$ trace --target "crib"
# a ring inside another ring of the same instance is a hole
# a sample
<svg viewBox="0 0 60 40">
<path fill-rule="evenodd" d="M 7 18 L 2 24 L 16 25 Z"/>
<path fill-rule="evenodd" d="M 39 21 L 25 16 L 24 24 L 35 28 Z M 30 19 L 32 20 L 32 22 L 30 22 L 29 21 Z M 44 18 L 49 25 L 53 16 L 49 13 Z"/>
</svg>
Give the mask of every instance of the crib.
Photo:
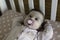
<svg viewBox="0 0 60 40">
<path fill-rule="evenodd" d="M 0 10 L 2 14 L 2 16 L 0 16 L 0 40 L 6 40 L 6 39 L 8 36 L 12 28 L 11 26 L 12 24 L 12 19 L 15 17 L 20 16 L 20 14 L 24 14 L 23 15 L 28 11 L 35 8 L 34 4 L 34 0 L 26 0 L 27 2 L 26 4 L 25 0 L 17 0 L 17 4 L 20 5 L 17 7 L 15 2 L 13 1 L 15 0 L 0 0 Z M 56 14 L 57 10 L 58 0 L 52 0 L 51 7 L 51 11 L 50 16 L 51 14 L 49 22 L 51 22 L 52 25 L 54 30 L 54 35 L 52 39 L 53 40 L 60 40 L 60 31 L 59 33 L 60 29 L 60 22 L 56 22 Z M 42 11 L 44 14 L 45 15 L 46 15 L 45 10 L 46 12 L 45 5 L 45 0 L 37 0 L 38 2 L 39 8 L 38 9 Z M 17 12 L 17 8 L 19 7 L 18 11 L 20 12 Z M 27 5 L 27 6 L 26 7 L 26 5 Z M 8 8 L 8 6 L 9 6 L 9 7 Z"/>
</svg>

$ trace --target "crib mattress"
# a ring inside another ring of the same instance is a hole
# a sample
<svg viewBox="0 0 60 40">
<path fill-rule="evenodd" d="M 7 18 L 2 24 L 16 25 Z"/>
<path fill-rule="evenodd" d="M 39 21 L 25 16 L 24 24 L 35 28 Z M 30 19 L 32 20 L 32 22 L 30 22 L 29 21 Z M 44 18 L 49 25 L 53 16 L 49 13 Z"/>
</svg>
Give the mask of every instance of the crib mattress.
<svg viewBox="0 0 60 40">
<path fill-rule="evenodd" d="M 6 40 L 6 38 L 10 35 L 10 31 L 11 32 L 13 28 L 12 27 L 12 22 L 13 18 L 20 16 L 21 16 L 21 13 L 11 10 L 4 12 L 2 16 L 0 18 L 0 40 Z M 49 20 L 48 20 L 51 24 L 53 28 L 54 33 L 53 36 L 52 40 L 60 40 L 60 22 L 56 22 Z M 16 30 L 18 30 L 17 27 Z"/>
</svg>

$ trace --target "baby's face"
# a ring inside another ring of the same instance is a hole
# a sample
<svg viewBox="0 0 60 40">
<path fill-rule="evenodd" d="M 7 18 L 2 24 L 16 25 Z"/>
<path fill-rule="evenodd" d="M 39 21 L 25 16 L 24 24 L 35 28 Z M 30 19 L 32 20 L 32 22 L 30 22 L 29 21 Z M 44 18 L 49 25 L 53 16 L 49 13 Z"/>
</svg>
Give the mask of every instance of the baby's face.
<svg viewBox="0 0 60 40">
<path fill-rule="evenodd" d="M 28 14 L 30 15 L 27 15 L 24 21 L 24 24 L 30 28 L 33 29 L 38 29 L 41 25 L 44 19 L 44 17 L 40 12 L 34 11 L 32 11 Z"/>
</svg>

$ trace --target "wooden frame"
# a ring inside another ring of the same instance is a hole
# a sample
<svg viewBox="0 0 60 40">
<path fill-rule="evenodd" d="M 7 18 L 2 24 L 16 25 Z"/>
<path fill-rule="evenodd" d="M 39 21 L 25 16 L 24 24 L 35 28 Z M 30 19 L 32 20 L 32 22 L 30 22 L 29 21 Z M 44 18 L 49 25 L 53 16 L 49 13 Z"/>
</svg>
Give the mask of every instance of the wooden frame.
<svg viewBox="0 0 60 40">
<path fill-rule="evenodd" d="M 57 10 L 58 0 L 52 0 L 51 9 L 51 15 L 50 19 L 54 21 L 56 20 L 56 14 Z M 2 13 L 6 10 L 8 10 L 8 8 L 6 4 L 5 0 L 0 0 L 0 6 Z M 43 15 L 47 15 L 45 13 L 45 0 L 39 0 L 39 6 L 40 10 L 45 14 Z M 25 11 L 24 4 L 23 0 L 18 0 L 19 5 L 21 13 L 23 13 L 24 15 Z M 34 9 L 34 0 L 28 0 L 28 5 L 29 3 L 28 7 L 29 5 L 29 10 Z M 16 10 L 15 3 L 14 5 L 14 0 L 9 0 L 10 2 L 10 3 L 12 10 Z"/>
</svg>

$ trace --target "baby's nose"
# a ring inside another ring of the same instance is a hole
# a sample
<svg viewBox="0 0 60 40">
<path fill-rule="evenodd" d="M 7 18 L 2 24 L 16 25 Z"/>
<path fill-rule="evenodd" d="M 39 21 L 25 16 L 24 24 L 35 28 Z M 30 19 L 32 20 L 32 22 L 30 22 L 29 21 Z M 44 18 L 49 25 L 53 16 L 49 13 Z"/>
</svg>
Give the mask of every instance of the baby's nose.
<svg viewBox="0 0 60 40">
<path fill-rule="evenodd" d="M 28 23 L 31 24 L 34 22 L 32 20 L 28 20 Z"/>
</svg>

